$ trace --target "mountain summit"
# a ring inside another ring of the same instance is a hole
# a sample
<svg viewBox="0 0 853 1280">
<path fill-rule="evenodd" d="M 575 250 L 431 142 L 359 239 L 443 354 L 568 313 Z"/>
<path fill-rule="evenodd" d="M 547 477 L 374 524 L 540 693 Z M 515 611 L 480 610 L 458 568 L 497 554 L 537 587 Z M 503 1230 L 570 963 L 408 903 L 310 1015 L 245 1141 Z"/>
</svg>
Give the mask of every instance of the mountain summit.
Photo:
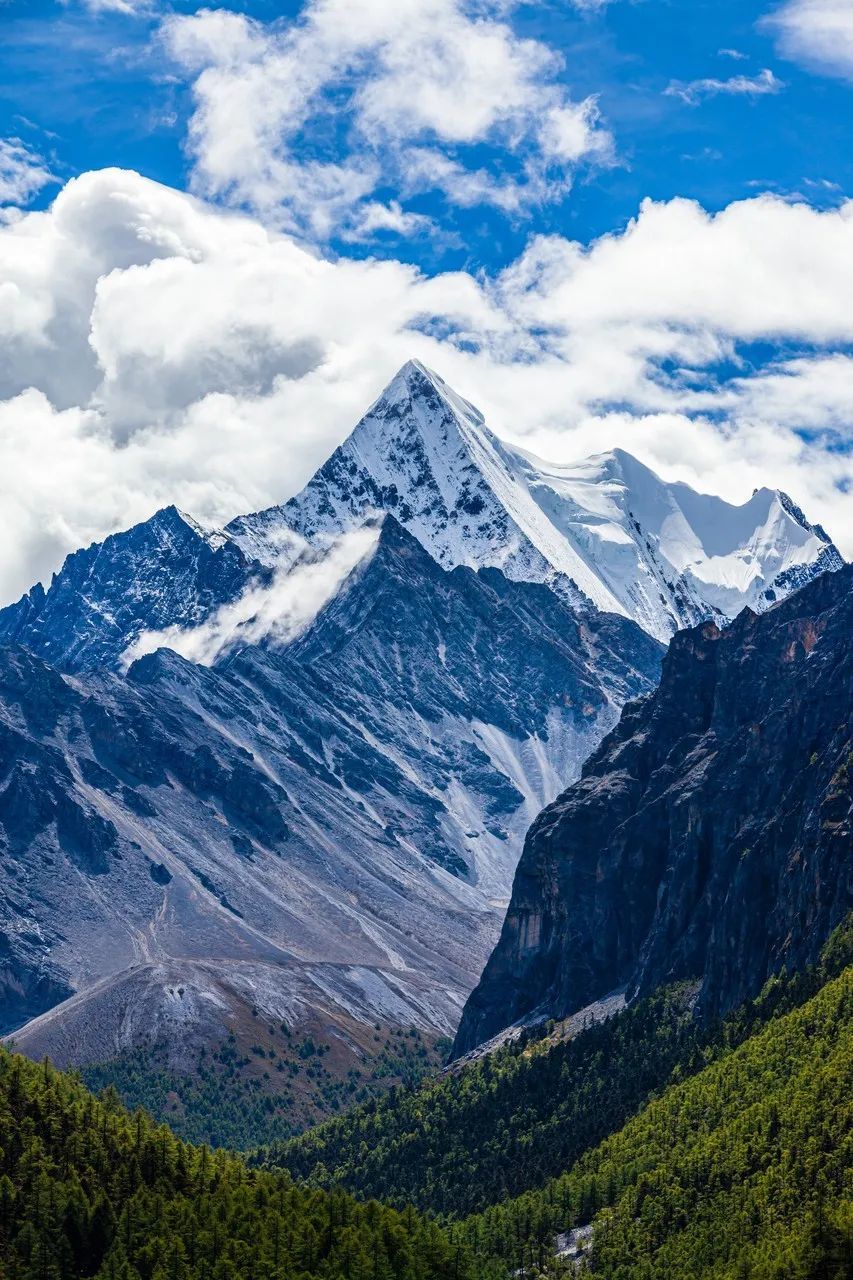
<svg viewBox="0 0 853 1280">
<path fill-rule="evenodd" d="M 746 605 L 760 610 L 823 571 L 841 567 L 842 558 L 822 528 L 811 524 L 787 495 L 770 489 L 759 489 L 745 505 L 737 506 L 679 483 L 666 483 L 631 455 L 619 449 L 570 465 L 550 464 L 500 440 L 488 429 L 481 413 L 416 360 L 403 367 L 346 440 L 299 494 L 283 505 L 233 521 L 226 531 L 250 557 L 273 564 L 286 530 L 310 539 L 340 534 L 376 511 L 391 511 L 444 567 L 499 568 L 511 579 L 548 583 L 571 603 L 628 616 L 660 640 L 705 618 L 730 619 Z"/>
<path fill-rule="evenodd" d="M 149 521 L 69 556 L 46 593 L 39 583 L 20 602 L 0 611 L 0 642 L 22 644 L 66 671 L 117 665 L 142 633 L 194 626 L 287 569 L 300 547 L 321 553 L 341 535 L 383 514 L 392 514 L 443 568 L 500 569 L 510 580 L 547 584 L 572 608 L 623 615 L 659 640 L 707 618 L 728 621 L 747 605 L 759 611 L 825 571 L 841 568 L 842 558 L 821 526 L 811 524 L 787 494 L 760 488 L 742 507 L 661 479 L 631 455 L 619 449 L 570 465 L 550 464 L 504 442 L 488 429 L 480 412 L 416 360 L 402 367 L 352 432 L 300 492 L 284 504 L 234 520 L 223 532 L 206 533 L 173 507 L 157 513 Z"/>
</svg>

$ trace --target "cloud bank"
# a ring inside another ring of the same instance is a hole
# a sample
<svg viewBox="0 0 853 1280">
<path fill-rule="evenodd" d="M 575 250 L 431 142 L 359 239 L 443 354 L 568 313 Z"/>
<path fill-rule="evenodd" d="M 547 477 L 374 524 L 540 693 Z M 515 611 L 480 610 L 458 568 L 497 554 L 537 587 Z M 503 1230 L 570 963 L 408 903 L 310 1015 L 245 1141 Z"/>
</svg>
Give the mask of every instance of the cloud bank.
<svg viewBox="0 0 853 1280">
<path fill-rule="evenodd" d="M 824 211 L 766 196 L 735 203 L 713 216 L 688 200 L 645 202 L 627 229 L 585 245 L 560 237 L 537 237 L 513 265 L 492 278 L 454 271 L 430 277 L 398 261 L 330 260 L 248 216 L 228 213 L 130 172 L 107 169 L 68 182 L 48 210 L 21 214 L 0 229 L 0 484 L 5 536 L 0 545 L 0 599 L 9 600 L 58 567 L 65 553 L 147 516 L 170 501 L 211 525 L 286 498 L 300 488 L 407 358 L 419 357 L 481 408 L 496 432 L 550 458 L 568 460 L 619 445 L 665 475 L 740 502 L 762 484 L 783 487 L 851 553 L 853 375 L 853 202 Z"/>
<path fill-rule="evenodd" d="M 282 227 L 319 240 L 341 231 L 349 240 L 375 232 L 381 218 L 376 192 L 390 184 L 402 200 L 437 189 L 454 205 L 493 204 L 509 212 L 564 195 L 579 162 L 607 159 L 612 141 L 600 122 L 594 98 L 574 102 L 560 79 L 563 61 L 542 42 L 520 38 L 504 18 L 515 5 L 497 0 L 308 0 L 296 21 L 265 24 L 226 9 L 165 17 L 160 35 L 176 69 L 191 84 L 195 108 L 190 122 L 188 144 L 194 189 L 200 194 L 256 210 Z M 487 162 L 474 158 L 485 143 L 495 150 Z M 386 199 L 386 230 L 399 217 Z"/>
</svg>

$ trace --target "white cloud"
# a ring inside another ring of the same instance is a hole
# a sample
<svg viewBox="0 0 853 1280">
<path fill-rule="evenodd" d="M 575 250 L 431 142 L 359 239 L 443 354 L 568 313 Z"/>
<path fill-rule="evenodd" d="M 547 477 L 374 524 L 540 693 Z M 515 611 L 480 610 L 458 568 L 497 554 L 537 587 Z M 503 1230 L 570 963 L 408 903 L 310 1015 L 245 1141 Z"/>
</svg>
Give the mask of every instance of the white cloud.
<svg viewBox="0 0 853 1280">
<path fill-rule="evenodd" d="M 148 11 L 154 6 L 154 0 L 82 0 L 84 7 L 92 13 L 114 12 L 132 15 Z M 63 0 L 66 4 L 68 0 Z"/>
<path fill-rule="evenodd" d="M 387 204 L 377 201 L 370 201 L 359 208 L 351 226 L 343 233 L 346 240 L 372 239 L 378 233 L 386 231 L 410 239 L 419 235 L 436 232 L 437 228 L 433 219 L 428 216 L 403 209 L 399 201 L 391 200 Z"/>
<path fill-rule="evenodd" d="M 137 659 L 162 647 L 169 648 L 195 663 L 208 666 L 236 648 L 260 643 L 283 644 L 303 631 L 335 594 L 343 581 L 377 546 L 379 529 L 367 527 L 351 531 L 331 544 L 322 555 L 289 564 L 278 572 L 269 586 L 251 586 L 236 601 L 220 607 L 208 620 L 194 628 L 170 627 L 160 631 L 144 631 L 122 656 L 125 668 Z"/>
<path fill-rule="evenodd" d="M 610 142 L 593 100 L 573 102 L 561 81 L 562 61 L 541 42 L 519 38 L 503 18 L 513 5 L 493 0 L 309 0 L 297 21 L 266 26 L 234 12 L 203 10 L 191 16 L 172 15 L 163 21 L 163 38 L 174 63 L 192 80 L 195 109 L 190 125 L 189 148 L 193 160 L 195 189 L 277 217 L 281 225 L 320 238 L 364 220 L 357 208 L 382 185 L 401 185 L 405 193 L 439 187 L 451 202 L 470 204 L 483 201 L 514 209 L 568 189 L 573 168 L 582 160 L 607 158 Z M 519 175 L 507 179 L 470 162 L 470 148 L 487 142 L 501 159 L 512 158 Z M 318 155 L 308 161 L 296 144 L 307 130 Z"/>
<path fill-rule="evenodd" d="M 0 138 L 0 205 L 25 206 L 35 194 L 54 179 L 44 160 L 17 138 L 5 139 Z"/>
<path fill-rule="evenodd" d="M 725 79 L 711 78 L 702 78 L 690 82 L 672 81 L 664 91 L 664 95 L 678 97 L 690 105 L 696 105 L 705 98 L 722 95 L 755 97 L 778 94 L 786 86 L 770 69 L 764 69 L 754 77 L 739 75 Z"/>
<path fill-rule="evenodd" d="M 5 535 L 0 548 L 0 599 L 7 601 L 59 566 L 64 554 L 173 502 L 211 525 L 286 498 L 306 481 L 406 358 L 419 357 L 483 409 L 495 431 L 549 457 L 567 460 L 619 444 L 665 474 L 739 501 L 763 483 L 785 488 L 853 554 L 851 425 L 853 421 L 853 202 L 824 211 L 766 196 L 737 203 L 712 216 L 690 201 L 645 202 L 629 228 L 585 246 L 559 237 L 535 238 L 519 260 L 493 280 L 456 272 L 429 277 L 398 261 L 329 260 L 246 216 L 229 214 L 132 173 L 113 170 L 85 175 L 67 184 L 48 211 L 25 213 L 0 230 L 0 491 Z M 774 344 L 800 353 L 752 371 L 737 364 L 742 344 Z"/>
<path fill-rule="evenodd" d="M 823 71 L 849 79 L 853 78 L 853 4 L 848 0 L 790 0 L 766 20 L 768 25 L 776 32 L 779 51 L 786 57 Z"/>
</svg>

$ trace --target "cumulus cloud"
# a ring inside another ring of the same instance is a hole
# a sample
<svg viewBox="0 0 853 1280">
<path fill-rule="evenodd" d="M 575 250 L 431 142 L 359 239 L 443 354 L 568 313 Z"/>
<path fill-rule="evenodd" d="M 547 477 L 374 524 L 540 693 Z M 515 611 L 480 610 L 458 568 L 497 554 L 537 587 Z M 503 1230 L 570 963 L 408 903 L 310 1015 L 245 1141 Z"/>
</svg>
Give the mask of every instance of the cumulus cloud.
<svg viewBox="0 0 853 1280">
<path fill-rule="evenodd" d="M 853 7 L 848 0 L 790 0 L 766 21 L 776 33 L 779 51 L 792 60 L 847 79 L 853 79 Z"/>
<path fill-rule="evenodd" d="M 195 110 L 190 123 L 189 145 L 196 191 L 277 217 L 280 225 L 321 239 L 366 217 L 360 208 L 382 184 L 394 183 L 404 195 L 437 188 L 454 204 L 489 203 L 514 210 L 565 192 L 578 162 L 608 157 L 611 142 L 592 100 L 573 101 L 561 80 L 562 60 L 541 42 L 518 37 L 504 17 L 514 5 L 493 0 L 308 0 L 297 21 L 265 25 L 233 11 L 207 9 L 190 16 L 171 15 L 163 21 L 162 37 L 175 65 L 192 82 Z M 485 142 L 493 148 L 503 170 L 511 159 L 518 172 L 511 176 L 471 162 L 473 148 Z M 303 144 L 306 131 L 312 140 L 308 159 Z"/>
<path fill-rule="evenodd" d="M 690 105 L 698 105 L 703 99 L 720 95 L 755 97 L 778 94 L 786 86 L 770 69 L 764 69 L 753 77 L 738 75 L 726 79 L 712 78 L 703 78 L 685 82 L 673 80 L 664 91 L 664 95 L 678 97 Z M 721 51 L 733 55 L 733 51 Z"/>
<path fill-rule="evenodd" d="M 826 211 L 765 196 L 736 203 L 712 216 L 692 201 L 645 202 L 627 229 L 585 245 L 559 237 L 536 237 L 518 260 L 493 279 L 454 271 L 430 277 L 397 260 L 330 260 L 247 216 L 228 213 L 127 171 L 86 173 L 65 186 L 49 209 L 25 214 L 0 229 L 0 486 L 5 536 L 0 547 L 0 599 L 9 600 L 59 566 L 64 554 L 173 502 L 211 526 L 286 498 L 302 486 L 407 358 L 419 357 L 482 409 L 496 432 L 558 462 L 620 445 L 662 473 L 740 502 L 764 484 L 784 487 L 853 554 L 851 514 L 853 391 L 853 202 Z"/>
<path fill-rule="evenodd" d="M 287 566 L 280 569 L 269 586 L 251 586 L 235 602 L 221 607 L 205 622 L 194 628 L 170 627 L 160 631 L 144 631 L 121 657 L 125 668 L 138 658 L 165 646 L 195 663 L 210 666 L 235 649 L 261 643 L 282 645 L 303 631 L 336 593 L 345 579 L 377 546 L 379 528 L 364 527 L 346 534 L 332 543 L 321 555 L 309 557 L 307 548 L 303 549 L 304 558 L 295 562 L 288 556 Z"/>
</svg>

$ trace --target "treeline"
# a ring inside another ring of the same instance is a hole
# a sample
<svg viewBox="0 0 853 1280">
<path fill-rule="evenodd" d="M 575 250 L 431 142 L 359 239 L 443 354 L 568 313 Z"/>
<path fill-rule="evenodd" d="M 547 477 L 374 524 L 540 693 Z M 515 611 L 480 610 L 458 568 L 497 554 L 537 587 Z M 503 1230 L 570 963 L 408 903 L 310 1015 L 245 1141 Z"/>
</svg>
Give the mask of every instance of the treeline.
<svg viewBox="0 0 853 1280">
<path fill-rule="evenodd" d="M 178 1071 L 171 1067 L 166 1046 L 139 1047 L 81 1069 L 82 1080 L 94 1093 L 112 1085 L 128 1108 L 142 1107 L 157 1119 L 166 1121 L 177 1135 L 187 1141 L 238 1150 L 256 1149 L 261 1142 L 282 1141 L 387 1089 L 402 1080 L 413 1085 L 438 1068 L 450 1045 L 446 1039 L 428 1040 L 415 1028 L 376 1031 L 376 1051 L 346 1068 L 331 1052 L 330 1042 L 293 1034 L 284 1026 L 258 1021 L 254 1044 L 244 1051 L 233 1036 L 212 1049 L 200 1049 L 192 1070 Z"/>
<path fill-rule="evenodd" d="M 253 1163 L 287 1168 L 294 1177 L 316 1186 L 340 1185 L 360 1196 L 373 1196 L 398 1205 L 408 1203 L 442 1217 L 464 1217 L 546 1183 L 613 1132 L 672 1081 L 697 1072 L 721 1053 L 743 1042 L 773 1014 L 811 995 L 824 977 L 802 975 L 797 979 L 769 984 L 762 997 L 719 1025 L 702 1025 L 692 1015 L 690 986 L 667 989 L 564 1041 L 523 1039 L 465 1067 L 460 1073 L 428 1081 L 417 1089 L 399 1089 L 288 1141 L 271 1144 L 254 1155 Z"/>
<path fill-rule="evenodd" d="M 556 1233 L 593 1222 L 594 1274 L 602 1280 L 846 1280 L 853 1274 L 853 1040 L 853 968 L 847 968 L 801 1007 L 774 1017 L 761 1031 L 692 1078 L 677 1084 L 558 1180 L 460 1224 L 453 1233 L 481 1258 L 495 1258 L 517 1275 L 574 1275 L 574 1263 L 553 1256 Z"/>
<path fill-rule="evenodd" d="M 253 1162 L 287 1168 L 294 1177 L 318 1186 L 340 1185 L 361 1196 L 372 1196 L 396 1204 L 409 1203 L 438 1215 L 464 1216 L 545 1182 L 623 1124 L 654 1092 L 665 1085 L 677 1065 L 693 1059 L 703 1049 L 704 1033 L 689 1012 L 689 992 L 683 987 L 663 993 L 548 1049 L 543 1043 L 519 1041 L 459 1070 L 411 1089 L 397 1089 L 286 1142 L 271 1144 L 253 1157 Z"/>
<path fill-rule="evenodd" d="M 373 1196 L 397 1205 L 407 1203 L 445 1218 L 461 1218 L 545 1184 L 614 1132 L 671 1083 L 695 1074 L 745 1041 L 769 1021 L 802 1004 L 853 960 L 853 927 L 848 921 L 830 938 L 818 967 L 770 981 L 760 996 L 721 1023 L 703 1026 L 690 1014 L 690 988 L 668 989 L 565 1042 L 518 1042 L 468 1066 L 458 1074 L 428 1081 L 416 1089 L 401 1089 L 283 1143 L 274 1144 L 256 1154 L 254 1162 L 287 1168 L 295 1177 L 317 1186 L 341 1185 L 359 1196 Z"/>
<path fill-rule="evenodd" d="M 518 1045 L 440 1082 L 361 1109 L 351 1121 L 362 1128 L 356 1149 L 344 1120 L 313 1136 L 331 1152 L 330 1136 L 341 1141 L 353 1183 L 363 1159 L 367 1178 L 399 1197 L 412 1185 L 423 1204 L 446 1215 L 446 1227 L 408 1206 L 400 1211 L 342 1190 L 295 1184 L 288 1173 L 248 1164 L 240 1156 L 187 1144 L 141 1110 L 131 1116 L 112 1089 L 95 1099 L 78 1078 L 0 1050 L 0 1280 L 473 1280 L 574 1276 L 588 1264 L 556 1249 L 558 1234 L 591 1227 L 593 1273 L 602 1280 L 836 1280 L 853 1276 L 853 931 L 849 924 L 835 933 L 816 969 L 770 981 L 759 999 L 707 1034 L 690 1018 L 686 991 L 668 991 L 569 1042 Z M 466 1203 L 493 1195 L 494 1201 L 479 1214 L 463 1216 Z M 521 1183 L 524 1193 L 499 1200 L 507 1182 Z M 542 1177 L 549 1164 L 561 1161 L 560 1177 Z M 287 1148 L 311 1149 L 308 1135 Z M 628 1107 L 635 1113 L 625 1126 L 617 1117 Z M 314 1178 L 331 1176 L 313 1162 Z"/>
<path fill-rule="evenodd" d="M 130 1115 L 111 1091 L 96 1100 L 76 1078 L 0 1049 L 0 1278 L 8 1280 L 240 1280 L 474 1280 L 473 1264 L 462 1242 L 453 1245 L 441 1228 L 410 1210 L 401 1214 L 375 1202 L 359 1203 L 343 1192 L 330 1193 L 295 1186 L 287 1174 L 249 1169 L 240 1157 L 180 1142 L 165 1125 L 156 1125 L 142 1110 Z"/>
</svg>

